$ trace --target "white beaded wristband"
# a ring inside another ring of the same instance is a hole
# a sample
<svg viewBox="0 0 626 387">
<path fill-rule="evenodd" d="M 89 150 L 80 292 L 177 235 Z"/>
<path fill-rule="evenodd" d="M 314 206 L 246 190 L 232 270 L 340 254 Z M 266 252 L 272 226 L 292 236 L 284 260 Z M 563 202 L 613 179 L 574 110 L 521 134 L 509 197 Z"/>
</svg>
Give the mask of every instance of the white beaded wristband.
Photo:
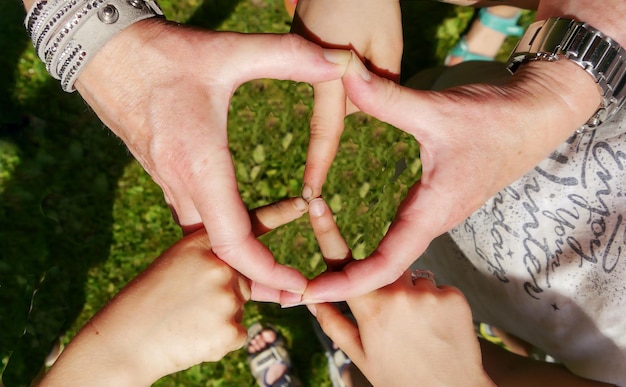
<svg viewBox="0 0 626 387">
<path fill-rule="evenodd" d="M 117 34 L 129 26 L 139 21 L 153 17 L 163 17 L 163 13 L 155 1 L 151 0 L 41 0 L 29 10 L 24 23 L 39 57 L 44 62 L 49 73 L 55 78 L 61 80 L 62 89 L 67 92 L 75 91 L 74 83 L 87 62 L 95 56 L 103 46 Z"/>
</svg>

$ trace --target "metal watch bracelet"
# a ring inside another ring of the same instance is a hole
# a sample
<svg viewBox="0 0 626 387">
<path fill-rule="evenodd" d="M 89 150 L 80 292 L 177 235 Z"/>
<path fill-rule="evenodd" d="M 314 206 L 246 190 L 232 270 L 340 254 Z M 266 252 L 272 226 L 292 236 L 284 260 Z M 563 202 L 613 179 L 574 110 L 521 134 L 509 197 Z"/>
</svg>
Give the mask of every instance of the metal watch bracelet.
<svg viewBox="0 0 626 387">
<path fill-rule="evenodd" d="M 593 130 L 608 120 L 622 108 L 626 100 L 626 52 L 618 43 L 595 28 L 586 23 L 564 18 L 555 17 L 542 21 L 535 22 L 529 27 L 509 58 L 508 65 L 509 72 L 513 73 L 525 62 L 536 60 L 554 61 L 563 58 L 573 61 L 593 77 L 601 92 L 602 101 L 598 109 L 578 131 Z"/>
</svg>

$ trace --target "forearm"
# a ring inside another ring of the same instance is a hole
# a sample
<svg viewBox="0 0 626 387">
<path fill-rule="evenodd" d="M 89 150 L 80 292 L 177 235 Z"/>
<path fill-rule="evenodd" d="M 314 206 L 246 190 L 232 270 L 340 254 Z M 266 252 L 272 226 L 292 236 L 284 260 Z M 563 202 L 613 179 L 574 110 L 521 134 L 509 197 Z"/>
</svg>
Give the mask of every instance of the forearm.
<svg viewBox="0 0 626 387">
<path fill-rule="evenodd" d="M 81 330 L 68 346 L 45 377 L 40 386 L 45 387 L 65 386 L 69 387 L 76 386 L 116 386 L 125 387 L 149 385 L 154 381 L 144 373 L 152 367 L 144 367 L 134 364 L 136 358 L 121 346 L 117 346 L 118 338 L 110 337 L 105 323 L 104 329 L 94 326 L 90 321 Z"/>
<path fill-rule="evenodd" d="M 491 379 L 499 386 L 512 386 L 549 385 L 555 387 L 563 386 L 574 387 L 608 386 L 607 384 L 586 379 L 576 376 L 569 371 L 562 365 L 538 361 L 517 355 L 484 340 L 480 340 L 483 363 L 483 367 Z"/>
</svg>

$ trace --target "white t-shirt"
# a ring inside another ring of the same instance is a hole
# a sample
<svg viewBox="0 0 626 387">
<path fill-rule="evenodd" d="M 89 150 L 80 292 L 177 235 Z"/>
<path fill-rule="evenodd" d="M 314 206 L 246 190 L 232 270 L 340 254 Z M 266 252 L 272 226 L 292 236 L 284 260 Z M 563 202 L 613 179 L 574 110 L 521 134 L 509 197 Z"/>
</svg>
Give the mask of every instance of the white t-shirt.
<svg viewBox="0 0 626 387">
<path fill-rule="evenodd" d="M 626 387 L 626 113 L 623 109 L 619 116 L 596 131 L 573 136 L 533 170 L 495 196 L 463 223 L 434 242 L 417 266 L 432 270 L 441 284 L 446 283 L 459 287 L 469 300 L 476 320 L 490 323 L 523 339 L 552 356 L 577 375 Z"/>
</svg>

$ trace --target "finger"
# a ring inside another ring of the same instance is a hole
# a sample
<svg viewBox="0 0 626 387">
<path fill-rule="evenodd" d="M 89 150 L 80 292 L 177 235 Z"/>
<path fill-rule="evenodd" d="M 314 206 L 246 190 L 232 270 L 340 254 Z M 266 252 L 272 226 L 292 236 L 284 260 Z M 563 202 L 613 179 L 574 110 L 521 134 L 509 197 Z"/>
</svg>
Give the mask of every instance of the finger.
<svg viewBox="0 0 626 387">
<path fill-rule="evenodd" d="M 255 300 L 280 303 L 285 302 L 292 304 L 298 303 L 309 281 L 297 270 L 290 267 L 278 264 L 269 250 L 250 233 L 248 238 L 237 245 L 224 252 L 215 252 L 222 260 L 246 277 L 254 281 L 255 286 L 251 286 L 251 298 Z M 282 301 L 286 298 L 290 301 Z M 290 295 L 285 298 L 284 294 Z M 285 289 L 284 292 L 278 289 Z"/>
<path fill-rule="evenodd" d="M 340 270 L 344 265 L 352 260 L 351 252 L 334 219 L 331 210 L 322 198 L 317 198 L 310 202 L 309 207 L 311 210 L 309 214 L 311 224 L 323 256 L 330 271 Z"/>
<path fill-rule="evenodd" d="M 253 233 L 257 236 L 261 235 L 302 216 L 308 209 L 307 203 L 301 198 L 289 198 L 268 205 L 251 210 L 250 215 Z M 300 301 L 300 296 L 279 290 L 262 284 L 257 282 L 246 280 L 248 299 L 252 299 L 260 302 L 287 302 L 295 304 Z M 291 298 L 295 296 L 296 300 Z"/>
<path fill-rule="evenodd" d="M 366 113 L 415 135 L 412 129 L 419 128 L 419 124 L 427 115 L 430 121 L 439 116 L 432 116 L 439 111 L 433 109 L 438 105 L 429 98 L 430 92 L 413 90 L 403 87 L 388 79 L 380 77 L 369 71 L 358 58 L 353 57 L 348 66 L 346 73 L 342 79 L 347 97 L 362 111 Z"/>
<path fill-rule="evenodd" d="M 233 288 L 238 296 L 242 303 L 242 308 L 245 303 L 251 299 L 251 287 L 248 280 L 244 277 L 240 275 L 236 275 L 236 281 L 233 282 Z"/>
<path fill-rule="evenodd" d="M 383 260 L 384 257 L 377 256 L 375 254 L 363 260 L 351 262 L 340 271 L 331 272 L 327 271 L 309 281 L 308 285 L 302 299 L 302 303 L 309 304 L 323 302 L 336 302 L 360 296 L 393 282 L 397 277 L 399 269 L 398 263 Z"/>
<path fill-rule="evenodd" d="M 259 302 L 279 302 L 281 297 L 281 290 L 271 287 L 255 281 L 250 281 L 251 296 L 251 300 Z"/>
<path fill-rule="evenodd" d="M 235 188 L 236 183 L 233 179 L 221 179 L 224 184 L 213 184 L 209 187 L 204 187 L 208 193 L 205 197 L 221 198 L 221 201 L 203 201 L 199 203 L 198 210 L 202 214 L 214 253 L 221 259 L 246 277 L 265 285 L 278 289 L 284 289 L 293 293 L 302 294 L 308 282 L 306 278 L 295 269 L 277 263 L 269 249 L 258 240 L 252 230 L 252 222 Z M 284 220 L 285 213 L 280 214 L 280 209 L 278 213 L 269 213 L 275 217 L 265 218 L 265 222 Z M 270 227 L 261 221 L 255 223 L 256 231 L 260 232 Z M 264 211 L 272 211 L 277 209 L 268 208 Z M 284 209 L 289 207 L 277 206 Z M 233 187 L 228 186 L 234 182 Z"/>
<path fill-rule="evenodd" d="M 382 240 L 376 250 L 366 259 L 352 262 L 345 266 L 341 272 L 326 272 L 310 281 L 303 298 L 302 303 L 339 301 L 356 297 L 389 284 L 401 276 L 408 268 L 424 251 L 432 239 L 442 233 L 441 221 L 436 215 L 440 213 L 435 206 L 436 200 L 427 194 L 417 202 L 419 184 L 412 188 L 400 208 L 397 215 L 388 232 Z"/>
<path fill-rule="evenodd" d="M 222 39 L 230 41 L 230 45 L 233 49 L 225 59 L 229 62 L 230 71 L 225 75 L 234 81 L 233 85 L 239 85 L 252 79 L 267 78 L 314 83 L 319 83 L 338 79 L 344 74 L 346 66 L 350 59 L 350 52 L 336 49 L 327 50 L 295 34 L 247 34 L 229 33 L 221 35 Z"/>
<path fill-rule="evenodd" d="M 313 117 L 310 122 L 310 140 L 308 148 L 304 174 L 304 183 L 303 196 L 306 200 L 310 200 L 321 195 L 322 187 L 326 180 L 328 171 L 337 152 L 341 135 L 344 129 L 344 120 L 346 113 L 346 99 L 341 80 L 336 80 L 315 85 Z"/>
<path fill-rule="evenodd" d="M 169 186 L 165 184 L 158 184 L 161 186 L 165 200 L 171 212 L 174 221 L 181 229 L 183 233 L 183 236 L 187 236 L 199 230 L 204 230 L 204 226 L 201 221 L 194 204 L 190 197 L 184 192 L 179 193 L 185 196 L 185 200 L 181 202 L 187 204 L 189 208 L 183 208 L 176 203 L 181 203 L 180 198 L 176 197 L 169 188 Z M 182 214 L 193 213 L 198 221 L 190 224 L 182 224 L 179 212 Z"/>
<path fill-rule="evenodd" d="M 340 139 L 344 129 L 344 119 L 347 114 L 351 114 L 359 110 L 350 99 L 346 99 L 345 90 L 338 80 L 315 85 L 315 99 L 313 116 L 311 120 L 311 137 L 307 154 L 307 160 L 304 175 L 304 183 L 303 196 L 306 200 L 310 200 L 321 195 L 323 185 L 326 180 L 328 171 L 336 155 Z M 393 81 L 398 81 L 401 56 L 395 55 L 395 51 L 401 53 L 401 50 L 394 50 L 390 48 L 382 55 L 378 54 L 369 63 L 374 72 Z M 361 62 L 357 55 L 352 52 L 351 61 Z"/>
<path fill-rule="evenodd" d="M 301 217 L 308 209 L 308 204 L 301 197 L 285 199 L 250 211 L 250 216 L 253 234 L 257 237 Z"/>
<path fill-rule="evenodd" d="M 248 280 L 250 283 L 251 294 L 250 299 L 259 302 L 270 302 L 279 303 L 283 309 L 302 305 L 301 298 L 302 298 L 301 294 L 292 293 L 271 287 L 260 283 Z"/>
<path fill-rule="evenodd" d="M 176 120 L 172 123 L 172 118 L 155 114 L 150 125 L 154 125 L 162 131 L 165 125 L 170 126 L 176 125 L 177 132 L 186 134 L 178 136 L 154 136 L 151 141 L 151 155 L 134 154 L 147 171 L 151 171 L 151 176 L 162 189 L 168 203 L 173 209 L 178 223 L 187 235 L 196 230 L 207 217 L 199 208 L 199 204 L 206 202 L 210 203 L 219 199 L 239 198 L 238 186 L 230 181 L 236 178 L 228 146 L 226 131 L 230 95 L 228 90 L 215 90 L 209 95 L 201 88 L 191 86 L 182 91 L 201 99 L 207 97 L 205 109 L 189 109 L 188 100 L 175 98 L 168 101 L 170 111 L 186 111 L 185 120 Z M 247 217 L 247 212 L 240 200 L 235 205 L 241 216 Z"/>
<path fill-rule="evenodd" d="M 372 47 L 378 48 L 369 52 L 367 56 L 369 62 L 367 67 L 379 76 L 386 78 L 394 82 L 398 83 L 400 79 L 401 65 L 404 45 L 403 38 L 402 24 L 395 21 L 401 19 L 401 9 L 399 7 L 394 9 L 397 13 L 396 17 L 387 20 L 389 21 L 384 28 L 388 35 L 387 36 L 377 35 L 373 36 Z"/>
<path fill-rule="evenodd" d="M 226 141 L 218 139 L 202 147 L 202 151 L 186 155 L 184 160 L 179 162 L 184 165 L 185 176 L 182 183 L 173 187 L 173 197 L 182 198 L 191 197 L 196 210 L 183 212 L 178 210 L 190 206 L 184 206 L 184 200 L 179 201 L 177 209 L 180 220 L 182 226 L 198 223 L 197 216 L 201 217 L 208 234 L 213 251 L 217 256 L 246 277 L 270 286 L 301 294 L 305 289 L 307 281 L 297 270 L 276 263 L 272 254 L 262 243 L 257 240 L 252 230 L 252 222 L 243 202 L 240 197 L 233 163 Z M 226 106 L 222 112 L 212 111 L 216 107 L 206 109 L 206 120 L 197 120 L 193 122 L 209 122 L 217 127 L 226 127 Z M 167 175 L 163 180 L 180 181 L 181 177 L 167 179 Z M 220 104 L 210 104 L 215 107 Z"/>
<path fill-rule="evenodd" d="M 330 304 L 323 303 L 309 306 L 309 308 L 315 316 L 324 332 L 338 347 L 342 349 L 351 360 L 357 365 L 364 364 L 365 356 L 360 337 L 359 331 L 356 325 L 334 307 Z"/>
</svg>

